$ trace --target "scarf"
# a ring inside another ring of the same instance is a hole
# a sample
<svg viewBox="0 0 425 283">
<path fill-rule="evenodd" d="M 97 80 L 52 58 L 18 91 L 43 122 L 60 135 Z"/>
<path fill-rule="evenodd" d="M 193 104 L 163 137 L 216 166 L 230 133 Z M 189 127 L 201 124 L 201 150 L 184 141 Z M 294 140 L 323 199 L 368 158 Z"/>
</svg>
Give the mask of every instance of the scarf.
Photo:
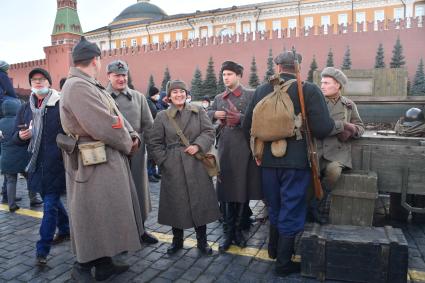
<svg viewBox="0 0 425 283">
<path fill-rule="evenodd" d="M 32 174 L 35 170 L 41 142 L 43 130 L 44 118 L 46 111 L 46 106 L 52 94 L 52 90 L 49 90 L 48 95 L 44 99 L 40 107 L 36 109 L 35 101 L 36 99 L 30 98 L 30 107 L 32 111 L 33 120 L 32 121 L 32 137 L 30 143 L 28 147 L 28 151 L 32 154 L 31 158 L 25 170 L 25 171 Z M 33 94 L 34 98 L 36 96 Z"/>
</svg>

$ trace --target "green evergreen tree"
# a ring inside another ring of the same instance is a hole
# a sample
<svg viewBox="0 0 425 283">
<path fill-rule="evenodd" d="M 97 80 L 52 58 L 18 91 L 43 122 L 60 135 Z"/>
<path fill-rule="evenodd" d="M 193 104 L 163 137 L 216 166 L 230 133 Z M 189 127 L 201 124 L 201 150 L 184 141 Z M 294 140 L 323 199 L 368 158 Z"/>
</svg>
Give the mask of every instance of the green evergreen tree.
<svg viewBox="0 0 425 283">
<path fill-rule="evenodd" d="M 270 47 L 269 52 L 269 54 L 267 60 L 267 68 L 266 73 L 264 78 L 264 82 L 267 82 L 270 77 L 275 74 L 274 69 L 274 64 L 272 50 Z"/>
<path fill-rule="evenodd" d="M 214 62 L 212 57 L 210 57 L 208 63 L 205 80 L 203 83 L 203 91 L 207 96 L 211 97 L 215 97 L 217 89 L 217 80 L 214 69 Z"/>
<path fill-rule="evenodd" d="M 413 83 L 411 86 L 410 91 L 410 95 L 417 96 L 425 96 L 425 80 L 424 67 L 423 60 L 422 57 L 418 65 L 416 73 L 414 79 Z"/>
<path fill-rule="evenodd" d="M 128 86 L 130 89 L 134 90 L 135 88 L 132 82 L 132 78 L 129 70 L 128 73 L 128 78 L 127 82 Z"/>
<path fill-rule="evenodd" d="M 399 37 L 398 37 L 395 44 L 392 52 L 393 54 L 390 64 L 390 68 L 400 68 L 404 66 L 405 64 L 404 58 L 405 60 L 405 58 L 403 54 L 403 48 L 400 41 Z"/>
<path fill-rule="evenodd" d="M 164 91 L 166 90 L 166 85 L 171 79 L 171 77 L 168 66 L 167 66 L 164 72 L 163 80 L 162 81 L 161 86 L 161 90 Z"/>
<path fill-rule="evenodd" d="M 149 78 L 148 86 L 147 88 L 147 92 L 145 93 L 149 93 L 149 89 L 153 86 L 155 86 L 154 78 L 152 74 L 151 74 Z"/>
<path fill-rule="evenodd" d="M 192 100 L 201 100 L 204 95 L 203 90 L 203 85 L 202 74 L 198 66 L 197 66 L 192 80 L 191 83 L 191 92 Z"/>
<path fill-rule="evenodd" d="M 380 43 L 378 47 L 377 52 L 375 58 L 375 64 L 374 68 L 385 68 L 384 55 L 384 51 L 382 43 Z"/>
<path fill-rule="evenodd" d="M 313 55 L 313 59 L 310 65 L 310 69 L 308 73 L 308 76 L 307 81 L 312 82 L 313 82 L 314 76 L 313 78 L 314 74 L 314 71 L 318 69 L 318 67 L 315 57 L 315 55 Z"/>
<path fill-rule="evenodd" d="M 219 94 L 224 92 L 226 88 L 224 84 L 223 77 L 221 72 L 219 72 L 218 77 L 217 89 L 216 93 Z"/>
<path fill-rule="evenodd" d="M 257 68 L 256 63 L 255 56 L 253 56 L 251 64 L 249 80 L 249 85 L 253 88 L 255 88 L 260 84 L 259 79 L 257 73 Z"/>
<path fill-rule="evenodd" d="M 327 56 L 327 60 L 326 67 L 334 67 L 333 53 L 332 49 L 330 49 Z"/>
<path fill-rule="evenodd" d="M 343 61 L 343 63 L 341 67 L 342 70 L 350 70 L 352 65 L 351 58 L 350 49 L 348 45 L 347 48 L 344 54 Z"/>
</svg>

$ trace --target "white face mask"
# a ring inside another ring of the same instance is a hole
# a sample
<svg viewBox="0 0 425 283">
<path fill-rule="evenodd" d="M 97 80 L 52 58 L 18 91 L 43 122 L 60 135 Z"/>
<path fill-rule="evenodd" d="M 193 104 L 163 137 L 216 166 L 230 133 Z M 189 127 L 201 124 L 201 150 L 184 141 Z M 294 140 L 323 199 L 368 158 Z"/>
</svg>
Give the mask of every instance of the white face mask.
<svg viewBox="0 0 425 283">
<path fill-rule="evenodd" d="M 158 93 L 157 95 L 153 95 L 151 98 L 151 100 L 156 101 L 158 101 L 160 97 L 160 96 Z"/>
<path fill-rule="evenodd" d="M 48 87 L 44 87 L 40 89 L 32 88 L 31 87 L 32 92 L 36 94 L 36 95 L 43 96 L 47 96 L 48 92 L 49 94 L 49 89 Z"/>
<path fill-rule="evenodd" d="M 187 104 L 188 103 L 192 102 L 191 101 L 190 97 L 189 99 L 186 99 Z"/>
<path fill-rule="evenodd" d="M 203 108 L 205 109 L 209 107 L 209 103 L 202 103 Z"/>
</svg>

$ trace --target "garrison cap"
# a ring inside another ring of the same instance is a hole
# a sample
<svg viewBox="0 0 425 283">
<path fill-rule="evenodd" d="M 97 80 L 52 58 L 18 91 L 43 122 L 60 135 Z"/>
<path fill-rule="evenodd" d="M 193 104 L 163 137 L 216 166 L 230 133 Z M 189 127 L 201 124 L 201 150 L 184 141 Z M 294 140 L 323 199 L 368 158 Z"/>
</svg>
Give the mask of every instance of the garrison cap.
<svg viewBox="0 0 425 283">
<path fill-rule="evenodd" d="M 73 47 L 72 54 L 72 58 L 74 63 L 76 62 L 88 60 L 92 59 L 101 55 L 101 52 L 97 44 L 87 41 L 84 36 L 83 36 L 79 42 Z"/>
<path fill-rule="evenodd" d="M 291 51 L 286 51 L 282 53 L 281 53 L 277 56 L 276 56 L 274 60 L 275 64 L 284 66 L 285 67 L 292 68 L 295 66 L 294 63 L 294 58 L 295 60 L 294 53 Z M 301 64 L 302 60 L 302 56 L 298 53 L 295 55 L 297 55 L 298 63 Z"/>
<path fill-rule="evenodd" d="M 226 61 L 222 63 L 221 72 L 222 74 L 224 70 L 228 70 L 233 72 L 237 74 L 238 75 L 242 76 L 243 74 L 243 70 L 244 70 L 243 66 L 239 64 L 232 61 Z"/>
<path fill-rule="evenodd" d="M 344 73 L 340 70 L 336 68 L 332 67 L 327 67 L 322 71 L 321 75 L 322 79 L 324 77 L 330 77 L 334 79 L 343 87 L 347 84 L 348 80 L 348 79 Z"/>
<path fill-rule="evenodd" d="M 186 94 L 188 91 L 185 82 L 182 81 L 177 79 L 177 80 L 168 81 L 168 82 L 166 86 L 166 92 L 167 96 L 170 96 L 171 91 L 175 89 L 182 89 L 186 91 Z"/>
<path fill-rule="evenodd" d="M 116 60 L 108 64 L 107 69 L 107 73 L 114 73 L 122 75 L 122 74 L 127 75 L 128 73 L 128 66 L 124 61 L 120 60 Z"/>
</svg>

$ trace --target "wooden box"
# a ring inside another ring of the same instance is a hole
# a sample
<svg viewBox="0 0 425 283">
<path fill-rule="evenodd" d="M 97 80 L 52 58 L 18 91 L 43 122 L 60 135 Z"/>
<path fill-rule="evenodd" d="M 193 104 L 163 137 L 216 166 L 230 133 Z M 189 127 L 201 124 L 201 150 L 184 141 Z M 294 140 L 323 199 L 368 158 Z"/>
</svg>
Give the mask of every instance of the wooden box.
<svg viewBox="0 0 425 283">
<path fill-rule="evenodd" d="M 335 280 L 341 280 L 353 282 L 369 282 L 378 283 L 385 282 L 398 283 L 407 281 L 408 259 L 408 244 L 401 230 L 389 226 L 383 227 L 367 227 L 343 225 L 327 225 L 321 226 L 317 224 L 306 225 L 306 227 L 300 241 L 301 269 L 301 276 L 312 277 L 322 281 L 326 279 Z"/>
<path fill-rule="evenodd" d="M 331 224 L 340 225 L 347 225 L 370 226 L 372 225 L 375 206 L 375 202 L 378 197 L 377 180 L 377 174 L 373 172 L 359 171 L 347 171 L 342 174 L 331 194 L 331 200 L 329 220 Z"/>
</svg>

